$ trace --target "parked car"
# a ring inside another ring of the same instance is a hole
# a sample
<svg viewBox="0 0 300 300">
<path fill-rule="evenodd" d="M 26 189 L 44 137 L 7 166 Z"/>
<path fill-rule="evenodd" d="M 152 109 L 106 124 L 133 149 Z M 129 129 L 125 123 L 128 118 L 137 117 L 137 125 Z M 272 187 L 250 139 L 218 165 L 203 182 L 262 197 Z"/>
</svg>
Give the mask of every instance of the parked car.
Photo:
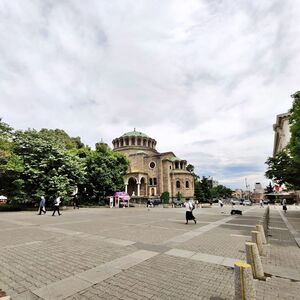
<svg viewBox="0 0 300 300">
<path fill-rule="evenodd" d="M 161 200 L 159 199 L 150 199 L 150 202 L 152 206 L 159 206 L 157 205 L 161 204 Z"/>
<path fill-rule="evenodd" d="M 234 199 L 232 199 L 231 202 L 232 205 L 239 205 L 240 204 L 240 200 Z"/>
<path fill-rule="evenodd" d="M 173 207 L 183 207 L 184 206 L 184 202 L 181 200 L 175 199 L 174 201 L 173 199 L 172 205 L 173 203 Z"/>
<path fill-rule="evenodd" d="M 252 202 L 249 200 L 244 200 L 243 203 L 243 205 L 247 205 L 248 206 L 252 205 Z"/>
</svg>

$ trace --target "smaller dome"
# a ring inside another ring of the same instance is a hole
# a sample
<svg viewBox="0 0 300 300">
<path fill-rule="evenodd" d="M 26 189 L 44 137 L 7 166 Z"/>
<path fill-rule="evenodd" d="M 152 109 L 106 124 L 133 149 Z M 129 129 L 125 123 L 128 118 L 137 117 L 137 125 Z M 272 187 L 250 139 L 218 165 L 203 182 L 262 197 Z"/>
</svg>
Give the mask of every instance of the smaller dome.
<svg viewBox="0 0 300 300">
<path fill-rule="evenodd" d="M 149 138 L 149 136 L 141 132 L 134 130 L 135 131 L 128 132 L 122 135 L 122 137 L 128 137 L 137 136 L 142 137 Z"/>
</svg>

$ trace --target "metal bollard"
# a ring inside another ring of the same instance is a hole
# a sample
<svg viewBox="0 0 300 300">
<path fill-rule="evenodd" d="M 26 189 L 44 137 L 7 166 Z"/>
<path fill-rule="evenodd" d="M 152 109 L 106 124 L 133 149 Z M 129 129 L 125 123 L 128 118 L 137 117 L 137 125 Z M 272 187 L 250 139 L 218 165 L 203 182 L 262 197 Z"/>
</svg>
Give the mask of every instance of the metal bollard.
<svg viewBox="0 0 300 300">
<path fill-rule="evenodd" d="M 262 264 L 258 249 L 257 245 L 255 243 L 247 242 L 245 243 L 246 251 L 247 263 L 251 265 L 252 269 L 253 277 L 256 279 L 265 280 L 265 278 Z"/>
<path fill-rule="evenodd" d="M 235 300 L 252 300 L 256 299 L 256 294 L 255 292 L 253 279 L 251 266 L 248 264 L 240 262 L 238 262 L 234 264 L 235 284 Z"/>
</svg>

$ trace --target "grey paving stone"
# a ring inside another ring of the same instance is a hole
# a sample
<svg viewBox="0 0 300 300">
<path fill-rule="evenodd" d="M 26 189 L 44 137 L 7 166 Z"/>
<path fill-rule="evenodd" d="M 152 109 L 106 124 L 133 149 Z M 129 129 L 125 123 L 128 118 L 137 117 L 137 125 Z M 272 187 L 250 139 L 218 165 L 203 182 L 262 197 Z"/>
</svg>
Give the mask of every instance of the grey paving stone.
<svg viewBox="0 0 300 300">
<path fill-rule="evenodd" d="M 63 299 L 91 286 L 91 283 L 87 281 L 81 279 L 77 277 L 73 276 L 59 281 L 46 286 L 36 290 L 33 290 L 32 292 L 43 299 L 48 300 L 52 300 L 56 299 L 58 300 Z"/>
</svg>

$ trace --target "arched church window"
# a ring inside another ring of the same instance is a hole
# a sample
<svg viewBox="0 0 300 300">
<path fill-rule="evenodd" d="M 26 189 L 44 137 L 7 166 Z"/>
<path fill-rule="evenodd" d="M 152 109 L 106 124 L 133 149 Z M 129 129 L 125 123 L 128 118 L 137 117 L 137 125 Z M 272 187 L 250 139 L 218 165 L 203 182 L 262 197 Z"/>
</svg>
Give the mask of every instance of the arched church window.
<svg viewBox="0 0 300 300">
<path fill-rule="evenodd" d="M 186 181 L 186 188 L 189 188 L 189 181 Z"/>
<path fill-rule="evenodd" d="M 176 182 L 176 188 L 180 188 L 180 181 L 178 179 Z"/>
<path fill-rule="evenodd" d="M 151 190 L 151 196 L 155 196 L 155 189 L 153 187 Z"/>
<path fill-rule="evenodd" d="M 157 178 L 153 178 L 153 185 L 155 185 L 156 187 L 157 183 Z"/>
<path fill-rule="evenodd" d="M 153 185 L 153 181 L 151 177 L 149 180 L 149 185 L 152 186 Z"/>
</svg>

